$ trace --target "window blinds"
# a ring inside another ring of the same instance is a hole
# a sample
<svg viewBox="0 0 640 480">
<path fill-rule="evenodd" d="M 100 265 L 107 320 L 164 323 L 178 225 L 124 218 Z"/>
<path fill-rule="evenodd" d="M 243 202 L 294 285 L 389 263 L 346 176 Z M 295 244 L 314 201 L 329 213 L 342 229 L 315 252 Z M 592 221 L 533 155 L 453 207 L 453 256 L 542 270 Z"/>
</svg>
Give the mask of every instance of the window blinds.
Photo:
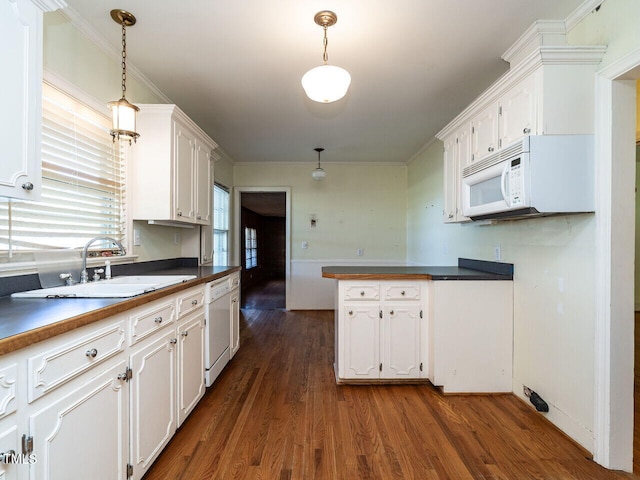
<svg viewBox="0 0 640 480">
<path fill-rule="evenodd" d="M 125 233 L 125 174 L 122 148 L 117 143 L 113 143 L 109 134 L 110 122 L 109 118 L 46 83 L 43 86 L 42 166 L 42 189 L 41 202 L 9 200 L 0 203 L 0 258 L 7 259 L 22 257 L 23 253 L 35 250 L 82 247 L 89 239 L 99 235 L 109 235 L 123 242 Z"/>
</svg>

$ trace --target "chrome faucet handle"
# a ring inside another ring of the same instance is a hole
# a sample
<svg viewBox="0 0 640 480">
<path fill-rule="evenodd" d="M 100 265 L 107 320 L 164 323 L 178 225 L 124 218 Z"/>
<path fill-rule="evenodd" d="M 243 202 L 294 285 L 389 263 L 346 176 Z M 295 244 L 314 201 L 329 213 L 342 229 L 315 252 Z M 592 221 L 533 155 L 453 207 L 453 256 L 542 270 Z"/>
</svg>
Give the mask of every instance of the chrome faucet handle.
<svg viewBox="0 0 640 480">
<path fill-rule="evenodd" d="M 61 273 L 59 276 L 60 279 L 65 280 L 65 284 L 68 286 L 72 285 L 77 282 L 73 281 L 73 277 L 71 273 Z"/>
<path fill-rule="evenodd" d="M 92 276 L 93 281 L 97 281 L 101 280 L 101 278 L 100 274 L 103 273 L 104 273 L 104 269 L 100 268 L 101 269 L 95 268 L 94 271 L 93 278 Z"/>
</svg>

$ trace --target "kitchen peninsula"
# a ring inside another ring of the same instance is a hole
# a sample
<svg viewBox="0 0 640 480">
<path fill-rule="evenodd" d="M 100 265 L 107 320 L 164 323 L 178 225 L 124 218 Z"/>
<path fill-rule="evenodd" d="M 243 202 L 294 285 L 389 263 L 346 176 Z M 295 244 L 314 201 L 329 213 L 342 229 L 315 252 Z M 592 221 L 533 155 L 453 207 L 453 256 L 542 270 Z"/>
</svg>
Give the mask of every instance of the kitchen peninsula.
<svg viewBox="0 0 640 480">
<path fill-rule="evenodd" d="M 322 277 L 335 279 L 335 372 L 337 383 L 390 383 L 430 381 L 447 393 L 462 392 L 512 392 L 513 284 L 513 265 L 460 258 L 457 266 L 340 266 L 322 267 Z"/>
</svg>

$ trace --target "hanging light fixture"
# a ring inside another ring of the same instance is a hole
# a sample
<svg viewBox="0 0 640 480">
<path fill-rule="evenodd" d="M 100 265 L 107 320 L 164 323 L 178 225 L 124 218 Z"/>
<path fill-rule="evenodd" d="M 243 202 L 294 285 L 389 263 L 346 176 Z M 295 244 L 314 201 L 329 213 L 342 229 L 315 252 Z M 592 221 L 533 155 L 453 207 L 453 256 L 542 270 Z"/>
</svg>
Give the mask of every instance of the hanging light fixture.
<svg viewBox="0 0 640 480">
<path fill-rule="evenodd" d="M 328 27 L 334 25 L 337 21 L 337 15 L 331 11 L 320 11 L 314 17 L 315 23 L 322 27 L 324 31 L 323 46 L 324 44 L 323 65 L 314 68 L 305 73 L 301 81 L 303 87 L 308 97 L 312 100 L 322 103 L 330 103 L 338 100 L 344 97 L 349 87 L 351 80 L 351 76 L 345 69 L 336 66 L 328 65 L 327 44 L 328 46 L 327 31 Z"/>
<path fill-rule="evenodd" d="M 320 155 L 323 150 L 324 152 L 324 148 L 318 148 L 313 149 L 318 153 L 318 167 L 312 172 L 312 176 L 314 180 L 319 181 L 324 179 L 326 175 L 326 172 L 321 168 L 320 163 Z"/>
<path fill-rule="evenodd" d="M 136 115 L 140 108 L 128 102 L 126 98 L 126 27 L 132 26 L 136 23 L 136 19 L 131 13 L 119 9 L 115 9 L 110 12 L 111 17 L 114 21 L 122 26 L 122 79 L 121 83 L 122 93 L 122 98 L 117 101 L 109 102 L 108 105 L 112 112 L 112 127 L 110 133 L 114 141 L 121 138 L 128 140 L 131 145 L 131 140 L 136 141 L 140 134 L 136 132 Z"/>
</svg>

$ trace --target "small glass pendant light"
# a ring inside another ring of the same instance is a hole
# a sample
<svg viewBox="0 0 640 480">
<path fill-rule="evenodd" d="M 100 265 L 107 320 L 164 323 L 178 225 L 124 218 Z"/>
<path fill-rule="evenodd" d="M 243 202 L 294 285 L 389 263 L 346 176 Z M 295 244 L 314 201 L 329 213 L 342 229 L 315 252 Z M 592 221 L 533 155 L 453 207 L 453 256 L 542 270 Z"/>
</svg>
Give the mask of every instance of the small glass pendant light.
<svg viewBox="0 0 640 480">
<path fill-rule="evenodd" d="M 319 147 L 314 149 L 318 154 L 318 165 L 316 169 L 312 172 L 312 176 L 314 180 L 319 181 L 324 179 L 326 175 L 326 172 L 321 168 L 320 161 L 320 155 L 323 150 L 324 152 L 324 148 Z"/>
</svg>

